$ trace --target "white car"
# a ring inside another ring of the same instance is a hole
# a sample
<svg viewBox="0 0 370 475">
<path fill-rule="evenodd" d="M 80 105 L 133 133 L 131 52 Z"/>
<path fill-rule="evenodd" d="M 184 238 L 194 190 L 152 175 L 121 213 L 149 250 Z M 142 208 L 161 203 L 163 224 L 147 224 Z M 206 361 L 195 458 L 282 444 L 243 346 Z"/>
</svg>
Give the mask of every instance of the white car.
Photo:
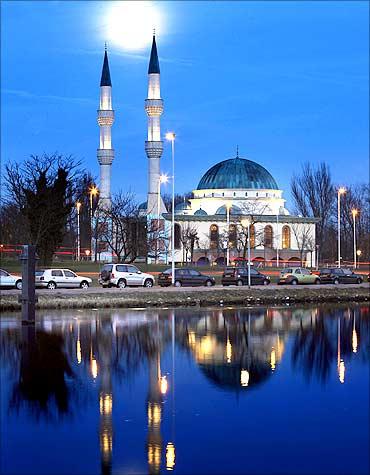
<svg viewBox="0 0 370 475">
<path fill-rule="evenodd" d="M 22 288 L 22 281 L 21 277 L 13 275 L 2 269 L 0 269 L 0 287 L 3 288 L 15 288 L 19 290 L 23 289 Z"/>
<path fill-rule="evenodd" d="M 53 290 L 58 287 L 69 288 L 78 288 L 87 289 L 92 282 L 92 278 L 77 275 L 69 269 L 47 269 L 43 270 L 37 270 L 35 273 L 35 283 L 36 287 L 40 287 L 47 288 Z"/>
<path fill-rule="evenodd" d="M 103 287 L 110 287 L 115 286 L 119 288 L 124 288 L 127 286 L 141 286 L 149 288 L 153 287 L 154 283 L 154 277 L 153 275 L 141 272 L 136 266 L 129 264 L 105 264 L 102 268 L 99 277 L 99 284 Z"/>
</svg>

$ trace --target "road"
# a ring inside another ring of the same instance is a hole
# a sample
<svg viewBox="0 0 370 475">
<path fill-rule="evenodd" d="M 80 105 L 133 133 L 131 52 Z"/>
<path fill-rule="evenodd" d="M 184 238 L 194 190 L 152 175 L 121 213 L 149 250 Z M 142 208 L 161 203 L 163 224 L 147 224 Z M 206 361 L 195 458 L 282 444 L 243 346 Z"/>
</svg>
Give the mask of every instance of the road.
<svg viewBox="0 0 370 475">
<path fill-rule="evenodd" d="M 86 290 L 84 290 L 77 288 L 70 289 L 64 288 L 58 288 L 55 290 L 51 290 L 40 288 L 36 289 L 37 294 L 42 295 L 46 294 L 51 295 L 54 293 L 67 295 L 66 296 L 78 293 L 89 294 L 93 295 L 102 293 L 107 294 L 111 293 L 113 294 L 136 291 L 137 292 L 151 292 L 157 294 L 161 292 L 185 292 L 190 290 L 194 291 L 207 292 L 216 290 L 221 292 L 222 290 L 226 291 L 229 289 L 246 289 L 247 286 L 240 287 L 234 286 L 229 286 L 225 287 L 221 285 L 216 285 L 212 287 L 160 287 L 157 285 L 150 289 L 139 287 L 128 287 L 124 289 L 113 288 L 107 289 L 109 288 L 102 289 L 101 287 L 93 286 Z M 348 289 L 353 288 L 354 290 L 357 288 L 369 288 L 370 292 L 370 283 L 363 283 L 361 284 L 342 284 L 336 285 L 332 284 L 310 285 L 300 285 L 296 286 L 288 285 L 283 286 L 275 284 L 271 284 L 267 286 L 259 285 L 253 285 L 252 289 L 264 289 L 268 292 L 277 289 L 287 288 L 292 289 L 301 289 L 308 288 L 313 289 L 332 288 L 344 288 Z M 1 289 L 2 295 L 16 295 L 22 293 L 15 289 Z"/>
</svg>

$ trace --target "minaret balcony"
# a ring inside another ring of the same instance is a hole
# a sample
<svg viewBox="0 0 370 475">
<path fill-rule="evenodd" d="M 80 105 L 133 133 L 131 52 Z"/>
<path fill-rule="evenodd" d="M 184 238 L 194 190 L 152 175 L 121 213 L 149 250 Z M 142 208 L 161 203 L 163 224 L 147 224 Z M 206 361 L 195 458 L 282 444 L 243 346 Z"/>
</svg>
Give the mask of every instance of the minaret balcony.
<svg viewBox="0 0 370 475">
<path fill-rule="evenodd" d="M 99 126 L 112 126 L 112 125 L 114 121 L 114 111 L 112 110 L 101 110 L 101 109 L 97 111 L 98 113 L 98 117 L 97 119 Z"/>
<path fill-rule="evenodd" d="M 146 99 L 145 102 L 145 109 L 148 116 L 160 116 L 163 112 L 163 100 L 161 99 Z"/>
<path fill-rule="evenodd" d="M 145 141 L 145 150 L 148 158 L 160 158 L 162 154 L 163 150 L 163 141 Z"/>
<path fill-rule="evenodd" d="M 98 149 L 97 151 L 97 155 L 98 161 L 100 165 L 111 165 L 114 159 L 114 150 L 112 149 Z"/>
</svg>

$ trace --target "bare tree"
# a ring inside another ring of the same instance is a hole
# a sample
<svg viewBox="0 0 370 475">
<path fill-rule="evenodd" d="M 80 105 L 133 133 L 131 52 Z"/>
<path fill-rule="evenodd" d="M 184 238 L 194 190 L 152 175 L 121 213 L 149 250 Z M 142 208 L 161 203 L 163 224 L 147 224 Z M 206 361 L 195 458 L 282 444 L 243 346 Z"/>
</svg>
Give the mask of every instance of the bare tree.
<svg viewBox="0 0 370 475">
<path fill-rule="evenodd" d="M 183 203 L 187 203 L 189 199 L 193 198 L 193 193 L 191 192 L 185 192 L 187 193 L 179 194 L 175 194 L 174 200 L 175 206 L 175 207 L 179 204 Z M 172 212 L 172 195 L 167 193 L 162 195 L 162 198 L 168 212 Z"/>
<path fill-rule="evenodd" d="M 146 252 L 146 217 L 140 217 L 139 208 L 134 195 L 130 192 L 125 193 L 121 191 L 112 197 L 112 203 L 110 208 L 100 207 L 95 214 L 100 239 L 107 243 L 108 248 L 116 255 L 118 262 L 133 262 L 143 251 Z"/>
<path fill-rule="evenodd" d="M 250 232 L 250 249 L 254 249 L 263 244 L 264 242 L 264 231 L 261 229 L 257 230 L 255 225 L 258 221 L 258 216 L 263 215 L 266 211 L 268 205 L 262 205 L 258 203 L 248 202 L 244 202 L 240 207 L 242 215 L 237 224 L 237 234 L 236 247 L 240 256 L 240 252 L 243 258 L 246 258 L 248 246 L 248 225 L 245 224 L 243 217 L 249 220 Z"/>
<path fill-rule="evenodd" d="M 296 240 L 298 249 L 300 254 L 300 259 L 302 267 L 304 262 L 307 252 L 313 252 L 315 248 L 315 242 L 313 234 L 311 225 L 306 224 L 302 223 L 296 223 L 292 225 L 292 230 Z"/>
<path fill-rule="evenodd" d="M 147 256 L 155 260 L 156 264 L 163 254 L 168 255 L 169 245 L 170 240 L 169 235 L 166 230 L 165 223 L 165 219 L 160 219 L 158 224 L 158 219 L 153 219 L 147 222 Z"/>
<path fill-rule="evenodd" d="M 320 252 L 322 252 L 326 231 L 330 224 L 335 203 L 335 189 L 331 178 L 331 174 L 328 165 L 322 162 L 314 169 L 310 163 L 305 163 L 302 168 L 302 174 L 293 176 L 291 183 L 291 190 L 296 212 L 306 217 L 315 217 L 320 219 L 316 227 L 316 238 Z"/>
<path fill-rule="evenodd" d="M 180 237 L 180 241 L 182 245 L 183 251 L 183 261 L 187 263 L 190 256 L 190 261 L 193 262 L 193 257 L 195 245 L 199 242 L 198 230 L 197 226 L 190 223 L 185 223 L 181 228 Z"/>
</svg>

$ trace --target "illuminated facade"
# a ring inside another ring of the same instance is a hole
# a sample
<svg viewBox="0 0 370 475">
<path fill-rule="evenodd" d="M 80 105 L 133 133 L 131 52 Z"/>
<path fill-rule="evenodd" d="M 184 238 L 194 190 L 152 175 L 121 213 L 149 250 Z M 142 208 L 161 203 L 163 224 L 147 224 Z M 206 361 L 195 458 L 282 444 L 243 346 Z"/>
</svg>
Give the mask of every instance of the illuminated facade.
<svg viewBox="0 0 370 475">
<path fill-rule="evenodd" d="M 237 152 L 236 157 L 218 163 L 209 169 L 202 177 L 197 188 L 193 192 L 193 197 L 186 202 L 177 205 L 175 210 L 176 226 L 175 239 L 176 261 L 191 261 L 206 264 L 225 264 L 226 252 L 229 247 L 230 262 L 237 257 L 247 257 L 247 230 L 249 221 L 251 257 L 252 261 L 263 262 L 296 263 L 305 262 L 309 265 L 315 265 L 316 244 L 315 239 L 315 224 L 318 219 L 291 215 L 285 206 L 285 199 L 275 180 L 267 170 L 256 162 L 241 158 Z M 183 237 L 189 229 L 197 235 L 193 255 L 184 252 Z M 165 217 L 169 222 L 172 216 L 165 213 Z"/>
</svg>

